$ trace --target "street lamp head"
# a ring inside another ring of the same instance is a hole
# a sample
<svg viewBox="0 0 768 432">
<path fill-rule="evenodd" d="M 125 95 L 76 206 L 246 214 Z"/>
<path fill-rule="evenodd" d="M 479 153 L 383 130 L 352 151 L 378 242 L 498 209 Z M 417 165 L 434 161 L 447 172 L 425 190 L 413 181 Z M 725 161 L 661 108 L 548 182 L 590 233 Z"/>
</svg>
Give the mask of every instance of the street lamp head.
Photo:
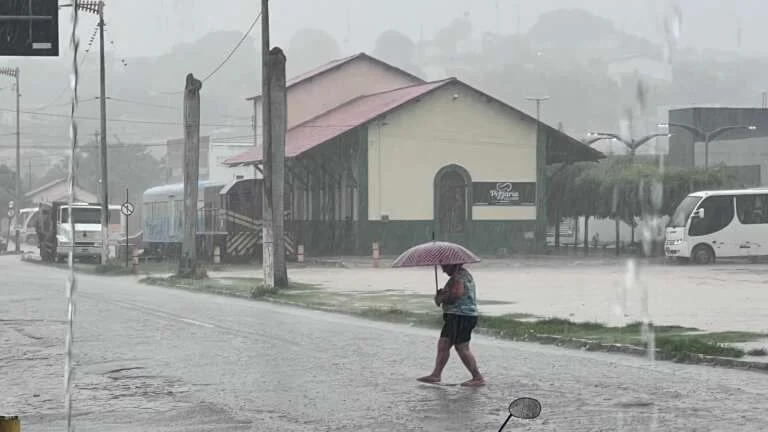
<svg viewBox="0 0 768 432">
<path fill-rule="evenodd" d="M 669 126 L 669 124 L 667 123 L 661 123 L 657 124 L 657 127 L 662 128 L 668 128 Z"/>
</svg>

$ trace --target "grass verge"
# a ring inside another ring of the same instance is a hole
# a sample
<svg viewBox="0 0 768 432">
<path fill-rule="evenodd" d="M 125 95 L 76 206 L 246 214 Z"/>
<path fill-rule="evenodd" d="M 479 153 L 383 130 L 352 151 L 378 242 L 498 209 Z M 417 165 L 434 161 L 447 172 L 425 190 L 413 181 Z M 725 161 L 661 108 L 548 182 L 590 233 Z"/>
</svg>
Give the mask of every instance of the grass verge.
<svg viewBox="0 0 768 432">
<path fill-rule="evenodd" d="M 141 282 L 153 285 L 238 297 L 255 299 L 358 316 L 363 318 L 430 328 L 440 328 L 443 319 L 433 306 L 429 307 L 425 296 L 381 294 L 356 295 L 330 292 L 313 285 L 292 282 L 288 288 L 279 290 L 264 290 L 260 278 L 221 278 L 201 280 L 186 280 L 173 277 L 168 278 L 146 277 Z M 618 352 L 637 355 L 647 355 L 648 344 L 645 338 L 642 323 L 637 322 L 621 327 L 614 327 L 592 322 L 576 322 L 560 318 L 540 319 L 524 314 L 514 314 L 499 316 L 481 316 L 478 325 L 478 332 L 508 340 L 536 342 L 593 351 Z M 682 326 L 654 326 L 656 358 L 684 363 L 705 363 L 736 367 L 745 367 L 746 362 L 736 362 L 746 356 L 759 356 L 766 349 L 745 350 L 729 345 L 765 338 L 765 334 L 745 332 L 730 332 L 708 333 Z M 768 363 L 755 364 L 750 363 L 749 368 L 768 370 Z M 423 308 L 404 308 L 417 303 Z"/>
<path fill-rule="evenodd" d="M 286 290 L 265 289 L 261 280 L 256 278 L 234 277 L 224 277 L 204 279 L 196 279 L 180 278 L 175 276 L 167 277 L 155 277 L 149 276 L 141 279 L 141 282 L 151 285 L 183 289 L 192 291 L 246 298 L 263 298 L 279 296 L 286 292 L 300 293 L 306 290 L 316 289 L 313 285 L 292 282 Z"/>
</svg>

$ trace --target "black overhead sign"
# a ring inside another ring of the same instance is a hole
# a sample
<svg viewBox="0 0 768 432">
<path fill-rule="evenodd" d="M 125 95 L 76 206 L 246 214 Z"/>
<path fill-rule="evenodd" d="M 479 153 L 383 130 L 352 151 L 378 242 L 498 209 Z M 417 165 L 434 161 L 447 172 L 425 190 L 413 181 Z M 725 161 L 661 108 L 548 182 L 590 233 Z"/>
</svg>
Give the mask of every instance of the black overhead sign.
<svg viewBox="0 0 768 432">
<path fill-rule="evenodd" d="M 473 204 L 476 206 L 535 206 L 536 184 L 532 182 L 473 182 Z"/>
<path fill-rule="evenodd" d="M 7 56 L 38 57 L 54 57 L 59 55 L 59 35 L 58 23 L 59 11 L 58 0 L 0 0 L 0 57 Z"/>
</svg>

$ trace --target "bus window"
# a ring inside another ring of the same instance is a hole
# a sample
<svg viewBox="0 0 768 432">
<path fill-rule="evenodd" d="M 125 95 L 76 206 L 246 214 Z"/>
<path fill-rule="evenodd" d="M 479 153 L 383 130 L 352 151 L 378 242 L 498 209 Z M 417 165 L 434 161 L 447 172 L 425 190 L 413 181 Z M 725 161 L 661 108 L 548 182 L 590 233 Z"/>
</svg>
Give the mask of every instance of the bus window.
<svg viewBox="0 0 768 432">
<path fill-rule="evenodd" d="M 713 234 L 723 229 L 729 225 L 734 217 L 734 209 L 733 196 L 711 196 L 704 199 L 698 208 L 704 210 L 703 218 L 692 218 L 689 231 L 689 235 L 694 236 L 700 236 Z"/>
<path fill-rule="evenodd" d="M 743 224 L 764 224 L 768 223 L 768 195 L 738 195 L 736 198 L 736 210 L 739 221 Z"/>
</svg>

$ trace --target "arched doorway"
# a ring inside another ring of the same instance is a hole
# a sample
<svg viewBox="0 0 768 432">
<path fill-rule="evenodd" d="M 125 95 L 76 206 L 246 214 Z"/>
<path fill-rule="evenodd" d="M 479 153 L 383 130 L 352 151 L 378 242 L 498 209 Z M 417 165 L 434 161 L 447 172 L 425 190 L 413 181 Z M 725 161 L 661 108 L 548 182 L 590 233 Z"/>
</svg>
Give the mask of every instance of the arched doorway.
<svg viewBox="0 0 768 432">
<path fill-rule="evenodd" d="M 439 239 L 448 241 L 461 242 L 464 238 L 467 228 L 467 222 L 471 220 L 471 178 L 468 172 L 462 167 L 458 165 L 449 165 L 440 169 L 435 177 L 434 188 L 435 201 L 434 206 L 434 221 Z"/>
</svg>

